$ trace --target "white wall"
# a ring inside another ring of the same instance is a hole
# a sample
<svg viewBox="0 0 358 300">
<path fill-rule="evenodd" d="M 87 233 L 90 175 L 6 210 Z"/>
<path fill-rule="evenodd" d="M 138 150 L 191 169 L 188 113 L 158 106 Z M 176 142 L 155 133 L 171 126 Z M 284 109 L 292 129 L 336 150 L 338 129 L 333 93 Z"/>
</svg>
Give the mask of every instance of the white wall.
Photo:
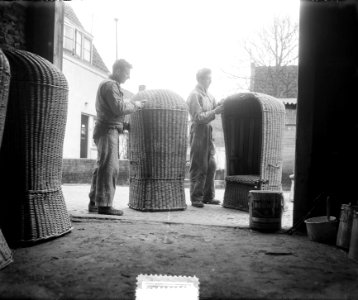
<svg viewBox="0 0 358 300">
<path fill-rule="evenodd" d="M 94 124 L 93 116 L 96 115 L 95 106 L 95 102 L 98 85 L 104 79 L 108 77 L 107 75 L 96 71 L 84 64 L 64 53 L 63 62 L 63 72 L 67 79 L 69 87 L 68 110 L 63 156 L 65 158 L 80 158 L 80 139 L 81 117 L 81 112 L 92 116 L 89 119 L 88 158 L 96 158 L 97 153 L 95 145 L 92 142 L 92 136 Z"/>
<path fill-rule="evenodd" d="M 215 158 L 218 170 L 225 169 L 226 163 L 225 147 L 216 147 L 215 149 L 216 151 Z"/>
</svg>

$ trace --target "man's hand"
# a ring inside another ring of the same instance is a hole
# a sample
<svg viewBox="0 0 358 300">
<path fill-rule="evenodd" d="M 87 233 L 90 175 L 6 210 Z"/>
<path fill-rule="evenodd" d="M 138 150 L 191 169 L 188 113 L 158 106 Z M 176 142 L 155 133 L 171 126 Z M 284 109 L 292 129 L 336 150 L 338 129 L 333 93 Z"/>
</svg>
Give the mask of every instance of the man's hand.
<svg viewBox="0 0 358 300">
<path fill-rule="evenodd" d="M 224 98 L 220 100 L 218 104 L 219 105 L 223 105 L 224 101 L 225 103 L 226 98 Z"/>
<path fill-rule="evenodd" d="M 136 101 L 134 102 L 137 108 L 139 109 L 143 108 L 144 105 L 147 101 L 147 99 L 142 99 L 144 100 Z"/>
<path fill-rule="evenodd" d="M 223 105 L 221 105 L 217 106 L 214 110 L 216 115 L 217 114 L 221 114 L 222 113 L 224 109 Z"/>
</svg>

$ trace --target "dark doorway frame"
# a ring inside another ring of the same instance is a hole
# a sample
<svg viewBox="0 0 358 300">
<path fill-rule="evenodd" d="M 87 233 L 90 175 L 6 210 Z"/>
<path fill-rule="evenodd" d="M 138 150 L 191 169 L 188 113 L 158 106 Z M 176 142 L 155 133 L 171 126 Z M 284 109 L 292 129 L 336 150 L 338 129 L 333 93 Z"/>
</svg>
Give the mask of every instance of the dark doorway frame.
<svg viewBox="0 0 358 300">
<path fill-rule="evenodd" d="M 89 116 L 85 114 L 81 114 L 81 122 L 80 141 L 80 158 L 88 158 L 88 147 L 89 139 L 88 141 L 89 133 Z"/>
</svg>

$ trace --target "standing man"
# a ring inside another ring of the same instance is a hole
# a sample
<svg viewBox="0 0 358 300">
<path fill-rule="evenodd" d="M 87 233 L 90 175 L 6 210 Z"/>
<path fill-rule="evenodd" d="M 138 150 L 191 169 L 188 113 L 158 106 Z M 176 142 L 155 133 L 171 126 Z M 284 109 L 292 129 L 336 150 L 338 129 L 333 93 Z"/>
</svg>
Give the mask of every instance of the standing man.
<svg viewBox="0 0 358 300">
<path fill-rule="evenodd" d="M 198 84 L 189 96 L 187 102 L 192 123 L 190 133 L 190 194 L 192 206 L 197 207 L 204 207 L 204 204 L 213 204 L 217 205 L 221 202 L 214 199 L 215 193 L 214 179 L 216 170 L 216 163 L 214 158 L 215 152 L 212 135 L 212 127 L 209 123 L 215 119 L 215 115 L 221 113 L 223 110 L 222 106 L 216 106 L 216 102 L 213 96 L 208 93 L 208 89 L 211 83 L 211 69 L 204 68 L 197 72 L 196 77 Z"/>
<path fill-rule="evenodd" d="M 121 59 L 115 61 L 110 78 L 101 82 L 98 88 L 96 99 L 96 105 L 97 117 L 96 124 L 94 129 L 93 138 L 98 150 L 97 166 L 93 174 L 91 189 L 89 195 L 90 200 L 89 205 L 89 212 L 98 212 L 99 214 L 114 215 L 123 215 L 122 211 L 112 207 L 116 186 L 116 182 L 119 169 L 119 134 L 123 132 L 123 128 L 124 116 L 134 112 L 143 105 L 143 101 L 134 103 L 124 101 L 122 91 L 120 85 L 130 78 L 130 71 L 132 67 L 127 61 Z"/>
</svg>

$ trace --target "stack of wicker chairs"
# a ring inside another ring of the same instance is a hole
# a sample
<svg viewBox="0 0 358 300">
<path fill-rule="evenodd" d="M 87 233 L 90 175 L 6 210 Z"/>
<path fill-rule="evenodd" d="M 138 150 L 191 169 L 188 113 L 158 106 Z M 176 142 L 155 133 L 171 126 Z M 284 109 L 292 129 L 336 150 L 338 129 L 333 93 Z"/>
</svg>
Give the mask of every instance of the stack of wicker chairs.
<svg viewBox="0 0 358 300">
<path fill-rule="evenodd" d="M 224 102 L 224 111 L 222 116 L 222 120 L 226 152 L 226 175 L 225 179 L 226 183 L 223 206 L 229 208 L 239 209 L 245 211 L 249 211 L 248 202 L 248 192 L 255 189 L 281 191 L 282 163 L 282 145 L 285 113 L 285 109 L 282 102 L 268 95 L 256 93 L 240 93 L 228 97 Z"/>
<path fill-rule="evenodd" d="M 67 112 L 68 85 L 64 75 L 51 63 L 39 56 L 26 51 L 11 49 L 2 49 L 10 64 L 11 74 L 10 90 L 2 145 L 0 153 L 0 189 L 3 194 L 0 201 L 0 225 L 4 235 L 9 243 L 24 243 L 40 241 L 59 236 L 71 231 L 72 227 L 66 207 L 61 187 L 63 145 Z"/>
<path fill-rule="evenodd" d="M 187 140 L 188 113 L 186 103 L 179 95 L 167 90 L 149 90 L 141 92 L 134 96 L 133 101 L 148 99 L 144 108 L 131 115 L 130 120 L 129 142 L 130 168 L 130 184 L 129 207 L 137 210 L 146 211 L 159 211 L 182 210 L 186 209 L 184 186 Z"/>
<path fill-rule="evenodd" d="M 8 98 L 10 83 L 10 67 L 5 55 L 0 48 L 0 150 L 1 146 L 5 121 Z M 5 267 L 12 262 L 12 253 L 8 246 L 0 228 L 0 269 Z"/>
</svg>

